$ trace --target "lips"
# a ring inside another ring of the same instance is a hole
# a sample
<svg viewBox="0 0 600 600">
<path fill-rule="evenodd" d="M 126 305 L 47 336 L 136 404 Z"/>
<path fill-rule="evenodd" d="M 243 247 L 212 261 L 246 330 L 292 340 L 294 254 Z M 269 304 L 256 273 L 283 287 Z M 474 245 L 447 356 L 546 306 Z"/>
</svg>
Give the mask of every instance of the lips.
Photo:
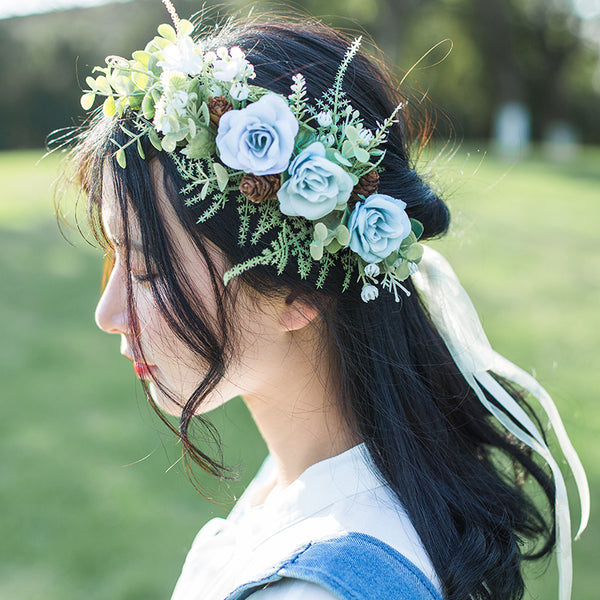
<svg viewBox="0 0 600 600">
<path fill-rule="evenodd" d="M 133 364 L 136 375 L 138 378 L 146 380 L 151 379 L 154 372 L 155 372 L 156 368 L 154 365 L 146 365 L 146 364 L 134 361 Z"/>
</svg>

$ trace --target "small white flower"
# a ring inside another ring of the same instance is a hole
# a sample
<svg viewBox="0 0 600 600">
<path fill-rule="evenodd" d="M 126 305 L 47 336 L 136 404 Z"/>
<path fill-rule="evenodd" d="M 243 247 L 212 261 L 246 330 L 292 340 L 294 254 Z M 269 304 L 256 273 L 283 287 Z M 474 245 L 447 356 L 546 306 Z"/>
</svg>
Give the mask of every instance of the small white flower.
<svg viewBox="0 0 600 600">
<path fill-rule="evenodd" d="M 245 84 L 237 82 L 231 86 L 230 91 L 230 96 L 234 99 L 239 101 L 247 99 L 249 94 L 249 87 Z"/>
<path fill-rule="evenodd" d="M 211 65 L 216 61 L 217 57 L 216 53 L 212 51 L 209 51 L 204 54 L 204 63 L 208 65 Z"/>
<path fill-rule="evenodd" d="M 156 64 L 166 72 L 178 71 L 193 76 L 201 73 L 203 69 L 204 65 L 203 57 L 201 48 L 195 44 L 190 36 L 184 36 L 178 40 L 176 44 L 169 45 L 163 51 L 163 59 Z"/>
<path fill-rule="evenodd" d="M 217 80 L 226 81 L 234 81 L 245 78 L 254 76 L 254 67 L 246 60 L 244 52 L 238 47 L 232 47 L 227 55 L 227 48 L 221 47 L 216 52 L 219 59 L 214 62 L 213 67 L 213 75 Z"/>
<path fill-rule="evenodd" d="M 361 298 L 365 303 L 374 300 L 378 297 L 379 293 L 377 286 L 372 285 L 367 285 L 362 288 L 361 294 Z"/>
<path fill-rule="evenodd" d="M 361 145 L 365 146 L 369 145 L 373 138 L 373 133 L 368 129 L 365 128 L 361 129 L 359 134 L 359 138 Z"/>
<path fill-rule="evenodd" d="M 320 136 L 320 140 L 325 146 L 329 147 L 333 147 L 335 143 L 335 136 L 332 134 L 326 134 L 328 135 Z"/>
<path fill-rule="evenodd" d="M 332 123 L 332 116 L 330 112 L 328 111 L 320 111 L 317 116 L 317 120 L 320 126 L 323 127 L 327 127 L 331 125 Z"/>
<path fill-rule="evenodd" d="M 380 273 L 380 268 L 378 264 L 376 263 L 370 263 L 364 268 L 364 272 L 366 276 L 372 278 L 377 277 Z"/>
<path fill-rule="evenodd" d="M 189 94 L 184 91 L 178 91 L 169 97 L 169 106 L 173 108 L 179 114 L 181 114 L 187 106 L 189 101 Z"/>
</svg>

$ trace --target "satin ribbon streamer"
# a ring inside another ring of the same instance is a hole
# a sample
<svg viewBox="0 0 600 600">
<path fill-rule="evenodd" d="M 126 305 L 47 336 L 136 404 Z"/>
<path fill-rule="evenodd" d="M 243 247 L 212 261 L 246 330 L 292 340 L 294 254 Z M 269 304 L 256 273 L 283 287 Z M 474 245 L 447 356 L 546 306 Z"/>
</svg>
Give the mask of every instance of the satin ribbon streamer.
<svg viewBox="0 0 600 600">
<path fill-rule="evenodd" d="M 588 482 L 581 462 L 569 439 L 556 407 L 546 390 L 530 375 L 493 350 L 485 334 L 472 302 L 449 264 L 443 256 L 427 246 L 417 272 L 411 277 L 425 298 L 431 318 L 458 367 L 484 407 L 513 435 L 543 457 L 552 470 L 556 488 L 556 517 L 557 557 L 559 576 L 559 600 L 569 600 L 571 596 L 572 578 L 571 527 L 567 492 L 564 479 L 559 467 L 546 444 L 540 431 L 523 409 L 487 371 L 492 372 L 520 386 L 537 399 L 548 417 L 565 458 L 573 474 L 578 490 L 581 507 L 581 518 L 576 540 L 587 526 L 590 510 L 590 498 Z M 496 399 L 503 410 L 487 400 L 484 389 Z"/>
</svg>

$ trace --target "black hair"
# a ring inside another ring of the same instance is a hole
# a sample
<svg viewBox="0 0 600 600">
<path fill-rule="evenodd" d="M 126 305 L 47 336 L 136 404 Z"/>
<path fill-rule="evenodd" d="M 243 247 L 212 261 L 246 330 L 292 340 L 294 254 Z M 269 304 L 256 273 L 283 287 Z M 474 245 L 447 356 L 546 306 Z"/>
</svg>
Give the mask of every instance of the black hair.
<svg viewBox="0 0 600 600">
<path fill-rule="evenodd" d="M 367 306 L 361 301 L 359 284 L 353 280 L 347 292 L 340 294 L 341 273 L 331 275 L 317 292 L 313 274 L 302 280 L 292 263 L 278 276 L 274 267 L 259 266 L 239 276 L 238 284 L 225 286 L 206 246 L 206 239 L 219 248 L 230 264 L 237 264 L 261 249 L 238 246 L 239 215 L 232 201 L 205 223 L 197 224 L 198 210 L 184 205 L 182 178 L 168 153 L 154 151 L 148 140 L 141 140 L 147 156 L 142 160 L 134 144 L 126 150 L 127 169 L 117 166 L 112 139 L 122 145 L 128 140 L 116 119 L 101 119 L 85 134 L 75 152 L 81 184 L 88 194 L 91 219 L 100 242 L 107 245 L 101 222 L 102 171 L 111 167 L 125 224 L 134 216 L 140 227 L 147 267 L 158 273 L 161 284 L 152 283 L 155 299 L 170 327 L 202 360 L 204 376 L 193 395 L 184 403 L 177 433 L 191 459 L 215 475 L 224 472 L 220 459 L 208 456 L 189 430 L 192 424 L 206 423 L 196 415 L 198 407 L 225 374 L 236 349 L 235 303 L 240 285 L 267 297 L 293 293 L 320 309 L 323 343 L 339 384 L 337 401 L 358 439 L 365 443 L 379 473 L 404 506 L 430 557 L 448 600 L 509 600 L 523 598 L 522 561 L 549 555 L 554 545 L 554 488 L 551 476 L 489 416 L 458 369 L 428 315 L 426 307 L 409 279 L 405 285 L 412 294 L 396 304 L 392 294 L 383 293 Z M 325 26 L 305 19 L 301 21 L 259 21 L 225 28 L 216 38 L 205 40 L 206 47 L 236 44 L 248 52 L 257 74 L 254 84 L 287 95 L 292 74 L 304 74 L 309 96 L 317 99 L 331 84 L 351 39 Z M 443 235 L 449 226 L 449 212 L 443 201 L 417 174 L 411 159 L 412 125 L 406 108 L 390 131 L 378 191 L 406 201 L 408 214 L 424 224 L 424 239 Z M 215 317 L 208 317 L 200 298 L 194 297 L 177 267 L 177 255 L 156 203 L 156 182 L 150 165 L 158 160 L 174 211 L 208 265 L 217 306 Z M 344 90 L 353 107 L 359 110 L 367 127 L 374 128 L 389 115 L 402 97 L 380 61 L 359 50 L 346 74 Z M 518 465 L 540 487 L 548 501 L 547 520 L 528 492 L 513 476 L 512 464 Z M 135 301 L 129 288 L 130 317 L 135 324 Z M 526 407 L 518 393 L 510 391 Z"/>
</svg>

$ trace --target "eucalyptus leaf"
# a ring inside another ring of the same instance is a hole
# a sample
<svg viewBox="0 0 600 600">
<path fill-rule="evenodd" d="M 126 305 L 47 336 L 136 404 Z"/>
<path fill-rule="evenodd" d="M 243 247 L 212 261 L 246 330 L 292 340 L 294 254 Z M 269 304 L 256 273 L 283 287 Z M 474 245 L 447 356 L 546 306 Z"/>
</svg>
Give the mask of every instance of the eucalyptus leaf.
<svg viewBox="0 0 600 600">
<path fill-rule="evenodd" d="M 119 165 L 124 169 L 126 168 L 126 158 L 125 153 L 123 147 L 116 152 L 116 159 Z"/>
<path fill-rule="evenodd" d="M 95 99 L 95 94 L 93 93 L 87 93 L 83 95 L 82 96 L 80 100 L 82 106 L 84 110 L 90 110 L 94 103 Z"/>
<path fill-rule="evenodd" d="M 200 108 L 203 120 L 205 126 L 208 127 L 210 123 L 210 114 L 207 103 L 203 102 Z"/>
<path fill-rule="evenodd" d="M 145 160 L 145 155 L 141 142 L 141 141 L 138 137 L 137 142 L 137 146 L 138 152 L 141 158 Z"/>
<path fill-rule="evenodd" d="M 350 231 L 345 225 L 341 224 L 335 229 L 335 236 L 337 240 L 343 247 L 347 246 L 350 242 Z"/>
<path fill-rule="evenodd" d="M 203 200 L 206 198 L 209 188 L 210 182 L 207 181 L 202 187 L 200 195 L 202 200 Z"/>
<path fill-rule="evenodd" d="M 410 272 L 410 263 L 405 260 L 397 266 L 394 273 L 399 280 L 405 280 L 409 276 Z"/>
<path fill-rule="evenodd" d="M 150 127 L 147 132 L 151 143 L 158 151 L 162 151 L 162 145 L 161 140 L 158 134 L 154 128 Z"/>
<path fill-rule="evenodd" d="M 415 219 L 410 218 L 412 230 L 417 240 L 420 238 L 423 233 L 424 229 L 424 228 L 421 222 Z"/>
<path fill-rule="evenodd" d="M 418 243 L 414 243 L 406 250 L 405 254 L 408 259 L 414 262 L 416 262 L 420 260 L 423 254 L 423 246 Z"/>
<path fill-rule="evenodd" d="M 224 191 L 226 187 L 229 180 L 229 174 L 227 170 L 224 166 L 219 163 L 215 162 L 213 165 L 213 169 L 217 178 L 217 182 L 220 192 Z"/>
<path fill-rule="evenodd" d="M 95 91 L 97 88 L 96 83 L 96 79 L 90 76 L 87 76 L 86 78 L 86 82 L 91 91 Z"/>
<path fill-rule="evenodd" d="M 315 223 L 313 235 L 315 241 L 323 241 L 327 238 L 328 234 L 328 229 L 326 225 L 321 222 Z"/>
<path fill-rule="evenodd" d="M 417 242 L 417 239 L 414 233 L 411 231 L 407 237 L 402 241 L 401 245 L 401 249 L 405 249 L 409 247 L 413 244 Z"/>
<path fill-rule="evenodd" d="M 146 94 L 142 102 L 141 106 L 143 114 L 146 119 L 150 120 L 154 117 L 155 111 L 154 104 L 155 104 L 154 100 L 150 94 Z"/>
<path fill-rule="evenodd" d="M 157 29 L 158 32 L 161 37 L 166 39 L 174 43 L 176 42 L 177 38 L 177 34 L 175 30 L 171 25 L 162 23 L 164 24 L 159 25 Z"/>
<path fill-rule="evenodd" d="M 359 142 L 359 130 L 355 127 L 351 125 L 349 125 L 345 127 L 344 132 L 347 139 L 348 140 L 354 144 L 358 144 Z"/>
<path fill-rule="evenodd" d="M 170 153 L 175 151 L 176 147 L 176 140 L 174 137 L 166 135 L 163 139 L 161 143 L 162 145 L 162 149 L 165 151 Z"/>
<path fill-rule="evenodd" d="M 147 88 L 149 81 L 149 77 L 144 73 L 136 72 L 131 73 L 131 79 L 135 85 L 139 88 L 144 90 Z"/>
<path fill-rule="evenodd" d="M 105 100 L 103 104 L 103 112 L 105 116 L 109 118 L 114 116 L 117 111 L 115 102 L 113 96 L 108 96 Z"/>
<path fill-rule="evenodd" d="M 100 76 L 96 78 L 96 89 L 102 94 L 108 96 L 112 95 L 112 91 L 107 79 L 105 76 Z"/>
<path fill-rule="evenodd" d="M 353 151 L 354 155 L 358 161 L 362 163 L 366 163 L 370 161 L 370 156 L 369 152 L 365 149 L 360 147 L 355 147 Z"/>
<path fill-rule="evenodd" d="M 184 35 L 190 35 L 194 30 L 194 25 L 190 21 L 183 19 L 179 20 L 179 24 L 178 28 L 180 33 Z"/>
<path fill-rule="evenodd" d="M 151 56 L 152 55 L 148 52 L 144 51 L 139 50 L 141 51 L 137 51 L 133 52 L 132 57 L 139 62 L 142 66 L 147 67 Z"/>
<path fill-rule="evenodd" d="M 349 140 L 345 140 L 342 145 L 342 154 L 347 157 L 353 155 L 354 145 Z"/>
<path fill-rule="evenodd" d="M 323 245 L 322 241 L 313 241 L 310 245 L 310 253 L 312 258 L 316 261 L 320 261 L 323 256 Z"/>
<path fill-rule="evenodd" d="M 333 160 L 339 164 L 349 167 L 353 164 L 348 160 L 336 149 L 332 149 L 331 152 Z"/>
<path fill-rule="evenodd" d="M 329 253 L 334 254 L 340 250 L 343 246 L 341 245 L 337 239 L 333 238 L 327 245 L 326 247 Z"/>
</svg>

